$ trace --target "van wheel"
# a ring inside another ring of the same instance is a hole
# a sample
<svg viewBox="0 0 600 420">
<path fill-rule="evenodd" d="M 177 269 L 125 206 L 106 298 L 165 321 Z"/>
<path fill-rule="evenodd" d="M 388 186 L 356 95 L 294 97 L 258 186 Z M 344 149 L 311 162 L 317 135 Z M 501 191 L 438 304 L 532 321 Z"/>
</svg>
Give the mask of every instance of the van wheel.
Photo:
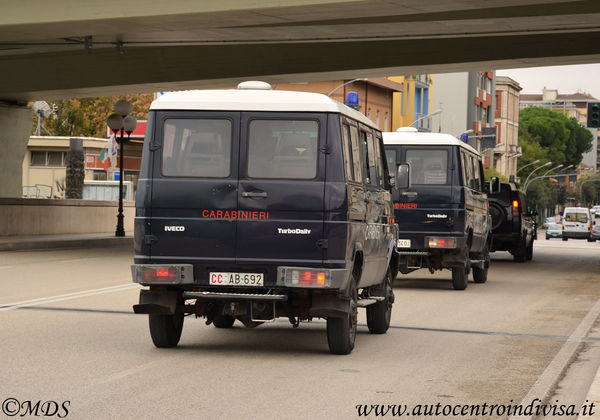
<svg viewBox="0 0 600 420">
<path fill-rule="evenodd" d="M 167 315 L 149 314 L 149 327 L 152 340 L 155 346 L 161 348 L 168 348 L 177 346 L 181 336 L 184 318 L 184 313 L 177 313 L 173 315 Z"/>
<path fill-rule="evenodd" d="M 525 238 L 523 238 L 517 249 L 514 250 L 513 259 L 516 262 L 522 263 L 525 262 L 527 249 L 526 248 Z"/>
<path fill-rule="evenodd" d="M 484 268 L 473 267 L 473 278 L 475 283 L 479 283 L 481 284 L 486 282 L 487 280 L 488 269 L 490 264 L 490 259 L 489 252 L 487 244 L 482 255 L 484 262 Z"/>
<path fill-rule="evenodd" d="M 392 284 L 393 281 L 391 271 L 388 269 L 385 277 L 383 286 L 374 290 L 373 296 L 384 296 L 385 300 L 367 306 L 366 310 L 368 330 L 373 334 L 385 334 L 389 327 L 391 318 L 392 306 L 394 299 Z"/>
<path fill-rule="evenodd" d="M 467 277 L 466 267 L 462 266 L 457 267 L 452 267 L 452 282 L 454 290 L 465 290 L 468 284 Z"/>
<path fill-rule="evenodd" d="M 213 325 L 217 328 L 231 328 L 235 322 L 235 318 L 233 316 L 227 315 L 216 315 L 212 322 L 213 322 Z"/>
<path fill-rule="evenodd" d="M 356 290 L 354 281 L 352 287 L 353 287 L 349 302 L 348 303 L 348 312 L 344 317 L 338 318 L 327 317 L 327 331 L 328 345 L 331 353 L 334 354 L 344 354 L 343 355 L 351 353 L 354 347 L 357 325 L 357 308 L 356 304 L 358 299 L 357 288 Z"/>
<path fill-rule="evenodd" d="M 568 238 L 566 237 L 562 237 L 562 241 L 568 241 Z"/>
<path fill-rule="evenodd" d="M 527 261 L 531 261 L 533 257 L 533 239 L 530 244 L 527 246 L 526 253 L 526 259 Z"/>
</svg>

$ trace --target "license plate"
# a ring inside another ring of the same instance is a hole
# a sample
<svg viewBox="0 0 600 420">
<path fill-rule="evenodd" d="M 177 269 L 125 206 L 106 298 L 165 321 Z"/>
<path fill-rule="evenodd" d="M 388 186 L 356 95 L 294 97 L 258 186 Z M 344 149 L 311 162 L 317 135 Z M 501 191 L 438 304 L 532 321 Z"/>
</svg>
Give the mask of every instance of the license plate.
<svg viewBox="0 0 600 420">
<path fill-rule="evenodd" d="M 397 242 L 397 247 L 400 248 L 410 248 L 411 246 L 411 240 L 409 239 L 398 239 Z"/>
<path fill-rule="evenodd" d="M 264 280 L 264 274 L 260 273 L 243 273 L 221 272 L 211 272 L 209 275 L 209 284 L 219 286 L 263 286 Z"/>
</svg>

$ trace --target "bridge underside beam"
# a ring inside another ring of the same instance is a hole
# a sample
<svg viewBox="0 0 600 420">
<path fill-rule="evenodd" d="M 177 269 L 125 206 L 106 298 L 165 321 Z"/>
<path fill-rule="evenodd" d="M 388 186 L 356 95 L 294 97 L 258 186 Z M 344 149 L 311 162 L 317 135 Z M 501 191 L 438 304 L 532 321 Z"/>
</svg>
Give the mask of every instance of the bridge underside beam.
<svg viewBox="0 0 600 420">
<path fill-rule="evenodd" d="M 474 38 L 466 37 L 453 37 L 430 39 L 353 41 L 342 42 L 253 43 L 232 45 L 197 45 L 179 46 L 125 47 L 122 56 L 113 48 L 94 49 L 89 53 L 85 51 L 67 51 L 29 55 L 0 56 L 0 69 L 4 69 L 0 82 L 0 99 L 23 101 L 169 90 L 230 86 L 241 80 L 260 79 L 272 82 L 297 82 L 338 78 L 367 77 L 444 72 L 600 62 L 600 31 L 571 33 L 492 36 Z"/>
</svg>

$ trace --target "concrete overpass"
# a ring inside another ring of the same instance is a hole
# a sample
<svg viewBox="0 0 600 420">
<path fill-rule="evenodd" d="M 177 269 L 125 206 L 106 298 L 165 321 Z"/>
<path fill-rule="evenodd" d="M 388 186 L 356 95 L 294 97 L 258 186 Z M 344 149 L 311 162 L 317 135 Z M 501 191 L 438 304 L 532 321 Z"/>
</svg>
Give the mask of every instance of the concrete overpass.
<svg viewBox="0 0 600 420">
<path fill-rule="evenodd" d="M 507 0 L 492 2 L 481 0 L 399 0 L 390 1 L 314 0 L 224 0 L 217 2 L 139 0 L 115 1 L 32 0 L 27 2 L 4 0 L 0 20 L 0 141 L 6 152 L 0 158 L 4 176 L 0 196 L 20 196 L 20 167 L 31 122 L 31 112 L 22 106 L 30 100 L 225 86 L 242 80 L 259 78 L 273 83 L 467 70 L 600 62 L 600 2 L 592 0 Z"/>
</svg>

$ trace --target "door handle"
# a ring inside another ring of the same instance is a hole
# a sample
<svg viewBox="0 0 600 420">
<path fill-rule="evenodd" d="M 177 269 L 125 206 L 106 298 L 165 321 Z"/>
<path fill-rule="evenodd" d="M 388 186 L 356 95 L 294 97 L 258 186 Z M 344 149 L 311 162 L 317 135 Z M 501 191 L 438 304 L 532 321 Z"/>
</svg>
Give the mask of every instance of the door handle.
<svg viewBox="0 0 600 420">
<path fill-rule="evenodd" d="M 262 199 L 267 198 L 267 192 L 263 191 L 252 191 L 250 192 L 242 192 L 242 197 L 247 198 L 258 199 Z"/>
<path fill-rule="evenodd" d="M 416 192 L 402 192 L 402 195 L 409 197 L 415 197 L 419 194 Z"/>
</svg>

